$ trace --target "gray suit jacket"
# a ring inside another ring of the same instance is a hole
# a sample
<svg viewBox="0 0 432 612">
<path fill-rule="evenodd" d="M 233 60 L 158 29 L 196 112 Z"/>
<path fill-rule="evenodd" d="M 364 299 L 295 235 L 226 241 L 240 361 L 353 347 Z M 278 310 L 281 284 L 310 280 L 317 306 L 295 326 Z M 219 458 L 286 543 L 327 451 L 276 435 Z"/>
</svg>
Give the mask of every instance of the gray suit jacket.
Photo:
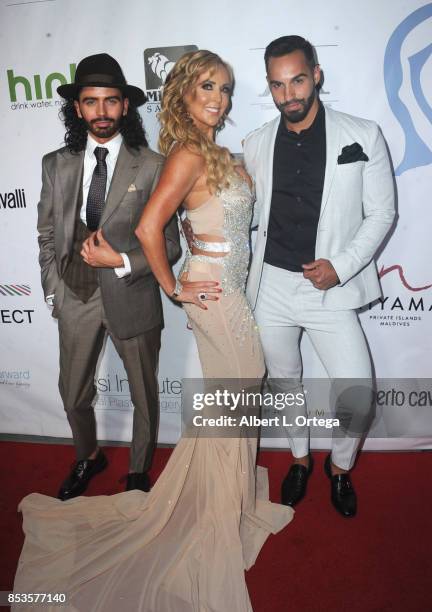
<svg viewBox="0 0 432 612">
<path fill-rule="evenodd" d="M 322 292 L 322 307 L 330 309 L 356 309 L 378 298 L 381 293 L 374 256 L 393 222 L 394 216 L 394 187 L 390 163 L 384 140 L 378 127 L 374 122 L 339 112 L 325 107 L 326 141 L 326 167 L 315 251 L 315 257 L 329 259 L 340 279 L 340 284 Z M 247 293 L 251 306 L 255 308 L 260 285 L 266 244 L 272 194 L 273 163 L 274 145 L 280 120 L 280 116 L 246 136 L 244 147 L 244 157 L 247 170 L 255 181 L 256 195 L 253 226 L 258 225 L 257 237 L 248 280 Z M 338 165 L 338 158 L 343 147 L 358 142 L 370 160 Z"/>
<path fill-rule="evenodd" d="M 146 203 L 157 183 L 164 160 L 162 156 L 144 147 L 137 150 L 129 148 L 123 143 L 120 150 L 100 224 L 105 238 L 116 251 L 127 253 L 131 264 L 131 274 L 119 279 L 112 268 L 98 268 L 99 283 L 105 312 L 114 334 L 122 339 L 133 337 L 163 322 L 161 301 L 159 288 L 134 232 Z M 38 205 L 38 224 L 42 286 L 45 296 L 55 294 L 53 316 L 61 309 L 64 298 L 64 285 L 62 278 L 71 255 L 77 206 L 80 192 L 84 153 L 73 154 L 65 147 L 44 156 L 42 163 L 42 188 L 40 201 Z M 175 261 L 180 253 L 179 235 L 175 216 L 165 227 L 165 234 L 168 257 L 171 262 Z M 132 184 L 136 190 L 128 190 Z"/>
</svg>

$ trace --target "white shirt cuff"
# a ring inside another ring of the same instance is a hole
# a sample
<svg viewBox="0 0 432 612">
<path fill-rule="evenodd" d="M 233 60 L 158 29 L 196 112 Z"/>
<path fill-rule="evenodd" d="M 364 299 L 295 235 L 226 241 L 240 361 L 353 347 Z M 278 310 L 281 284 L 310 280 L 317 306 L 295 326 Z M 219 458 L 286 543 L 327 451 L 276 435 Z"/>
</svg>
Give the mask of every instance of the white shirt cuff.
<svg viewBox="0 0 432 612">
<path fill-rule="evenodd" d="M 121 256 L 123 260 L 123 267 L 118 267 L 114 268 L 114 270 L 118 278 L 122 278 L 126 276 L 131 274 L 131 268 L 130 261 L 126 253 L 120 253 Z"/>
</svg>

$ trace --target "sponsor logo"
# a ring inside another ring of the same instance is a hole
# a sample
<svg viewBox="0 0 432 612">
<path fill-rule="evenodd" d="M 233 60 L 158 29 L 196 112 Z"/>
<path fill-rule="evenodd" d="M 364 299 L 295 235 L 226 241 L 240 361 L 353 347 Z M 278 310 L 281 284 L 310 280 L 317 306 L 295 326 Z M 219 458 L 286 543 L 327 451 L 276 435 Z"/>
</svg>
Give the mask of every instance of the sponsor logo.
<svg viewBox="0 0 432 612">
<path fill-rule="evenodd" d="M 130 412 L 134 407 L 130 395 L 129 381 L 127 377 L 118 373 L 113 374 L 109 373 L 102 377 L 95 377 L 95 384 L 98 394 L 97 400 L 95 404 L 95 408 L 105 410 L 117 410 Z M 171 379 L 167 378 L 159 380 L 159 400 L 161 412 L 180 412 L 182 387 L 182 381 L 177 379 Z"/>
<path fill-rule="evenodd" d="M 160 108 L 161 92 L 167 76 L 177 60 L 187 52 L 194 51 L 199 48 L 195 45 L 187 45 L 183 46 L 159 47 L 144 49 L 144 64 L 146 88 L 146 94 L 148 99 L 147 106 L 148 112 L 158 112 Z"/>
<path fill-rule="evenodd" d="M 382 266 L 379 272 L 379 277 L 382 278 L 388 274 L 393 273 L 397 273 L 401 284 L 406 293 L 399 295 L 387 295 L 368 305 L 365 310 L 373 311 L 369 314 L 369 319 L 384 327 L 409 327 L 413 324 L 419 323 L 427 313 L 432 313 L 432 301 L 429 294 L 425 296 L 419 294 L 427 291 L 432 288 L 432 283 L 428 283 L 417 286 L 408 281 L 401 265 L 397 264 L 387 267 Z"/>
<path fill-rule="evenodd" d="M 168 377 L 159 381 L 160 411 L 166 413 L 181 413 L 181 407 L 182 381 L 178 379 L 169 379 Z"/>
<path fill-rule="evenodd" d="M 7 296 L 26 296 L 31 295 L 31 289 L 29 285 L 19 284 L 0 284 L 0 295 Z"/>
<path fill-rule="evenodd" d="M 73 82 L 75 77 L 76 64 L 69 64 L 69 72 L 68 76 L 59 72 L 53 72 L 44 77 L 37 73 L 31 77 L 22 76 L 18 74 L 12 69 L 7 69 L 7 80 L 12 110 L 26 110 L 51 107 L 62 104 L 62 100 L 58 99 L 54 101 L 52 100 L 58 86 Z"/>
<path fill-rule="evenodd" d="M 12 310 L 6 309 L 0 309 L 0 324 L 30 324 L 33 322 L 32 318 L 32 314 L 35 312 L 34 309 L 16 309 Z"/>
<path fill-rule="evenodd" d="M 129 384 L 128 378 L 117 373 L 113 375 L 109 373 L 104 377 L 95 377 L 95 384 L 98 394 L 97 400 L 95 406 L 98 409 L 109 410 L 132 411 L 134 407 L 130 397 Z"/>
<path fill-rule="evenodd" d="M 22 188 L 17 188 L 13 190 L 8 192 L 0 192 L 0 209 L 12 209 L 25 208 L 27 207 L 25 194 L 25 190 Z"/>
<path fill-rule="evenodd" d="M 256 94 L 256 99 L 250 104 L 253 106 L 257 106 L 266 111 L 268 110 L 275 111 L 275 106 L 271 97 L 271 93 L 268 84 L 260 92 Z M 328 106 L 332 106 L 333 103 L 338 102 L 336 98 L 331 98 L 331 91 L 324 88 L 324 83 L 323 78 L 319 84 L 319 90 L 320 100 Z M 260 60 L 263 72 L 262 71 L 263 79 L 265 75 L 264 62 L 263 60 L 265 48 L 262 47 L 248 49 L 254 53 L 260 52 Z M 339 44 L 332 43 L 327 44 L 317 45 L 314 48 L 318 51 L 322 46 L 326 51 L 330 48 L 337 48 Z M 328 95 L 330 97 L 323 98 Z"/>
<path fill-rule="evenodd" d="M 376 402 L 378 406 L 393 406 L 426 407 L 432 407 L 432 392 L 430 388 L 411 390 L 410 391 L 393 388 L 382 390 L 378 390 L 376 393 Z"/>
<path fill-rule="evenodd" d="M 408 37 L 415 29 L 432 17 L 432 2 L 419 8 L 406 17 L 396 28 L 390 37 L 386 49 L 384 59 L 384 78 L 386 93 L 391 110 L 399 123 L 405 135 L 405 150 L 402 159 L 395 170 L 395 175 L 400 175 L 405 171 L 432 163 L 432 148 L 419 133 L 413 119 L 412 110 L 416 108 L 416 114 L 422 113 L 427 122 L 432 123 L 432 109 L 423 90 L 422 84 L 427 82 L 426 76 L 421 74 L 432 53 L 432 45 L 429 40 L 426 46 L 411 55 L 402 57 L 403 53 L 410 46 L 405 44 Z M 409 98 L 412 102 L 413 109 L 410 109 L 400 95 L 401 91 L 407 92 Z"/>
<path fill-rule="evenodd" d="M 410 291 L 415 292 L 424 291 L 432 287 L 432 283 L 424 286 L 420 286 L 416 287 L 412 286 L 407 282 L 402 266 L 398 264 L 396 264 L 386 268 L 382 266 L 379 272 L 379 277 L 381 278 L 390 272 L 397 271 L 399 275 L 400 280 L 403 286 Z"/>
<path fill-rule="evenodd" d="M 28 389 L 30 386 L 30 380 L 31 376 L 29 370 L 22 371 L 16 370 L 9 371 L 5 370 L 0 370 L 0 385 L 9 386 L 13 386 L 17 388 Z"/>
</svg>

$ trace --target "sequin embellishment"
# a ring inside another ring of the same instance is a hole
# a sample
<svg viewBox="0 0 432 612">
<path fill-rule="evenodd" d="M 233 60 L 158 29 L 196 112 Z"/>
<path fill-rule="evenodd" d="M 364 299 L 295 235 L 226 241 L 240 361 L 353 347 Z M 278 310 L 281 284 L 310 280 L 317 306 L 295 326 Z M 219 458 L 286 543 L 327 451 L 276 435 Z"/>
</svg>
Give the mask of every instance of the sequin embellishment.
<svg viewBox="0 0 432 612">
<path fill-rule="evenodd" d="M 221 265 L 222 269 L 221 287 L 225 296 L 238 294 L 238 299 L 234 299 L 228 308 L 227 313 L 230 329 L 237 341 L 242 344 L 250 332 L 251 326 L 256 327 L 252 312 L 244 294 L 250 256 L 250 228 L 254 198 L 246 180 L 236 173 L 230 179 L 230 186 L 220 190 L 214 200 L 215 206 L 223 206 L 223 223 L 222 232 L 225 242 L 213 243 L 194 240 L 196 246 L 202 250 L 209 250 L 210 245 L 216 246 L 212 251 L 227 253 L 223 256 L 212 257 L 208 255 L 187 253 L 179 278 L 183 273 L 188 271 L 190 262 L 197 262 Z M 256 347 L 253 343 L 251 353 L 255 353 Z M 222 245 L 220 249 L 215 245 Z"/>
<path fill-rule="evenodd" d="M 223 268 L 221 285 L 224 295 L 229 295 L 239 290 L 244 291 L 250 256 L 250 241 L 249 234 L 254 198 L 246 180 L 236 172 L 230 178 L 230 185 L 217 193 L 216 203 L 222 203 L 223 209 L 223 235 L 226 242 L 217 244 L 225 245 L 222 250 L 214 252 L 223 252 L 227 254 L 222 257 L 213 257 L 205 255 L 194 255 L 187 253 L 180 275 L 188 270 L 190 261 L 218 264 Z M 206 245 L 212 244 L 205 242 Z"/>
</svg>

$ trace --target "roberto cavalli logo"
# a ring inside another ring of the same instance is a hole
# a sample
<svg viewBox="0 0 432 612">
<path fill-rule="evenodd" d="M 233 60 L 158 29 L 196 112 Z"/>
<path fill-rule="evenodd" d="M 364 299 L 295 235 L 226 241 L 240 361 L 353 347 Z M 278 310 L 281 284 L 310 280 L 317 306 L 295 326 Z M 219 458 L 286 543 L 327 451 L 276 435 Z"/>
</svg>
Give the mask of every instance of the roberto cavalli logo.
<svg viewBox="0 0 432 612">
<path fill-rule="evenodd" d="M 0 209 L 9 209 L 26 208 L 26 201 L 25 192 L 23 188 L 16 188 L 11 191 L 7 192 L 0 192 Z"/>
<path fill-rule="evenodd" d="M 144 59 L 145 77 L 148 101 L 155 103 L 160 102 L 160 91 L 165 82 L 167 75 L 178 59 L 187 52 L 194 51 L 199 48 L 195 45 L 187 45 L 183 46 L 160 47 L 144 49 Z"/>
<path fill-rule="evenodd" d="M 426 121 L 432 124 L 432 108 L 423 89 L 427 82 L 428 61 L 432 53 L 432 45 L 429 35 L 426 46 L 421 45 L 419 50 L 407 56 L 403 55 L 406 49 L 410 49 L 417 39 L 410 35 L 416 30 L 421 41 L 421 31 L 426 32 L 423 28 L 418 27 L 429 19 L 429 28 L 432 28 L 432 2 L 419 8 L 406 17 L 395 29 L 388 42 L 384 59 L 384 81 L 389 104 L 394 115 L 400 124 L 405 136 L 405 150 L 402 159 L 395 170 L 395 175 L 400 175 L 405 171 L 432 163 L 432 152 L 431 141 L 420 133 L 419 123 Z M 403 101 L 400 92 L 405 93 Z"/>
</svg>

